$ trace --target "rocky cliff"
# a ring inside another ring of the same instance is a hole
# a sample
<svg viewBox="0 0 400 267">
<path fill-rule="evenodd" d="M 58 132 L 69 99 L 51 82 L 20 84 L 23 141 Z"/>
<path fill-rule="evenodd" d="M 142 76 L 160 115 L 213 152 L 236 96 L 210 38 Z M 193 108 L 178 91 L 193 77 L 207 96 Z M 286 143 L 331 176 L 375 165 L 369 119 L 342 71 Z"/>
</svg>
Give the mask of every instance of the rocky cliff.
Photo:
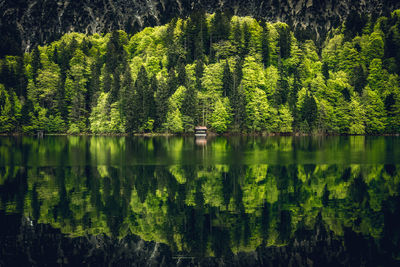
<svg viewBox="0 0 400 267">
<path fill-rule="evenodd" d="M 216 1 L 204 0 L 82 0 L 78 1 L 68 0 L 0 0 L 0 35 L 2 39 L 0 46 L 0 55 L 19 53 L 21 51 L 29 51 L 32 46 L 55 40 L 65 33 L 72 31 L 87 33 L 101 33 L 116 29 L 122 29 L 130 33 L 137 31 L 146 26 L 152 26 L 167 23 L 172 17 L 188 15 L 192 11 L 198 8 L 203 8 L 208 12 L 212 12 L 218 9 L 228 10 L 237 15 L 248 15 L 258 18 L 263 18 L 269 21 L 283 21 L 293 26 L 296 31 L 313 38 L 320 38 L 329 29 L 338 25 L 353 11 L 359 14 L 386 15 L 393 10 L 400 7 L 400 1 L 394 0 L 248 0 L 220 0 Z"/>
</svg>

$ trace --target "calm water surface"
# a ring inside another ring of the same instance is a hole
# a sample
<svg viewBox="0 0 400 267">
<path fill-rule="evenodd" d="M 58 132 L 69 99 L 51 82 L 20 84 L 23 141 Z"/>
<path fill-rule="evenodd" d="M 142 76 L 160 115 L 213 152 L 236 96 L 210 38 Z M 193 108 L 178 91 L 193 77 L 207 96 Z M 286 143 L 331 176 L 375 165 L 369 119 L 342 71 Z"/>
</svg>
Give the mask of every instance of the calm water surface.
<svg viewBox="0 0 400 267">
<path fill-rule="evenodd" d="M 400 266 L 400 137 L 252 137 L 210 138 L 204 143 L 193 138 L 167 137 L 150 138 L 136 137 L 68 137 L 0 137 L 0 266 L 176 266 L 339 266 Z"/>
</svg>

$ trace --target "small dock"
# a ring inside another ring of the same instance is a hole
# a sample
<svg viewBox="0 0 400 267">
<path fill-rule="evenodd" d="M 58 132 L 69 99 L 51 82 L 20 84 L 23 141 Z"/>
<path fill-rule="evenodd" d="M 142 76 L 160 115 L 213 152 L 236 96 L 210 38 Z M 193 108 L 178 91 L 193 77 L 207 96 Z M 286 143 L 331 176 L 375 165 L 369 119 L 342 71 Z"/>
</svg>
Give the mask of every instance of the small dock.
<svg viewBox="0 0 400 267">
<path fill-rule="evenodd" d="M 198 126 L 196 127 L 195 128 L 195 136 L 197 137 L 201 137 L 205 138 L 207 135 L 207 127 L 205 126 Z"/>
</svg>

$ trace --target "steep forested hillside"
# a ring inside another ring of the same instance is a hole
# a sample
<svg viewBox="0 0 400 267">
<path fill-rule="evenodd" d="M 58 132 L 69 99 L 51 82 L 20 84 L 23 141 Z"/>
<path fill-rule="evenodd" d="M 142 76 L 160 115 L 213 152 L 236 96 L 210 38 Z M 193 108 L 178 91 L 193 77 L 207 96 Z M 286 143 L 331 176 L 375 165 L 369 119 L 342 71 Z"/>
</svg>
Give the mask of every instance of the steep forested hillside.
<svg viewBox="0 0 400 267">
<path fill-rule="evenodd" d="M 219 12 L 210 16 L 198 11 L 186 19 L 174 19 L 168 25 L 146 29 L 130 37 L 121 30 L 102 36 L 97 34 L 89 36 L 76 33 L 65 34 L 60 40 L 45 46 L 35 48 L 32 53 L 22 56 L 9 56 L 1 60 L 0 85 L 0 133 L 21 132 L 28 133 L 42 130 L 48 133 L 75 133 L 191 132 L 195 125 L 206 125 L 216 132 L 309 132 L 361 134 L 400 133 L 400 92 L 399 87 L 400 61 L 400 11 L 396 11 L 388 18 L 364 19 L 355 26 L 350 20 L 330 33 L 321 50 L 312 41 L 298 42 L 286 24 L 280 22 L 272 24 L 246 17 L 232 16 Z"/>
</svg>

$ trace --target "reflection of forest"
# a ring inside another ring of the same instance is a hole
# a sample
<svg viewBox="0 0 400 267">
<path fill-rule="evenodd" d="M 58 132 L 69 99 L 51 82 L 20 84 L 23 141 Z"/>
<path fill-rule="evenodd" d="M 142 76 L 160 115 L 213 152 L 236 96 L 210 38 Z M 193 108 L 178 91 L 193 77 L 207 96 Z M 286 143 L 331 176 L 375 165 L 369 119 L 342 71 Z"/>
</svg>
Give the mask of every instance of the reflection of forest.
<svg viewBox="0 0 400 267">
<path fill-rule="evenodd" d="M 132 233 L 146 240 L 167 244 L 174 253 L 196 256 L 226 256 L 240 252 L 261 251 L 271 247 L 296 246 L 308 238 L 313 242 L 334 242 L 351 237 L 369 241 L 379 253 L 388 253 L 389 259 L 400 257 L 399 243 L 400 231 L 396 226 L 400 218 L 400 166 L 392 165 L 216 165 L 212 166 L 188 165 L 112 167 L 108 166 L 88 167 L 0 167 L 0 209 L 8 213 L 19 213 L 37 222 L 51 225 L 72 237 L 105 234 L 109 237 L 123 239 Z"/>
<path fill-rule="evenodd" d="M 209 165 L 224 164 L 228 165 L 271 164 L 279 165 L 298 164 L 400 164 L 400 138 L 396 137 L 372 136 L 333 136 L 329 137 L 319 136 L 296 137 L 292 136 L 278 137 L 254 137 L 250 136 L 218 137 L 208 138 L 206 145 L 202 146 L 197 145 L 193 137 L 162 137 L 146 138 L 142 137 L 78 136 L 51 136 L 41 139 L 37 139 L 33 137 L 0 137 L 0 166 L 28 166 L 32 167 L 49 166 L 88 166 L 110 165 L 117 166 L 140 165 Z"/>
</svg>

